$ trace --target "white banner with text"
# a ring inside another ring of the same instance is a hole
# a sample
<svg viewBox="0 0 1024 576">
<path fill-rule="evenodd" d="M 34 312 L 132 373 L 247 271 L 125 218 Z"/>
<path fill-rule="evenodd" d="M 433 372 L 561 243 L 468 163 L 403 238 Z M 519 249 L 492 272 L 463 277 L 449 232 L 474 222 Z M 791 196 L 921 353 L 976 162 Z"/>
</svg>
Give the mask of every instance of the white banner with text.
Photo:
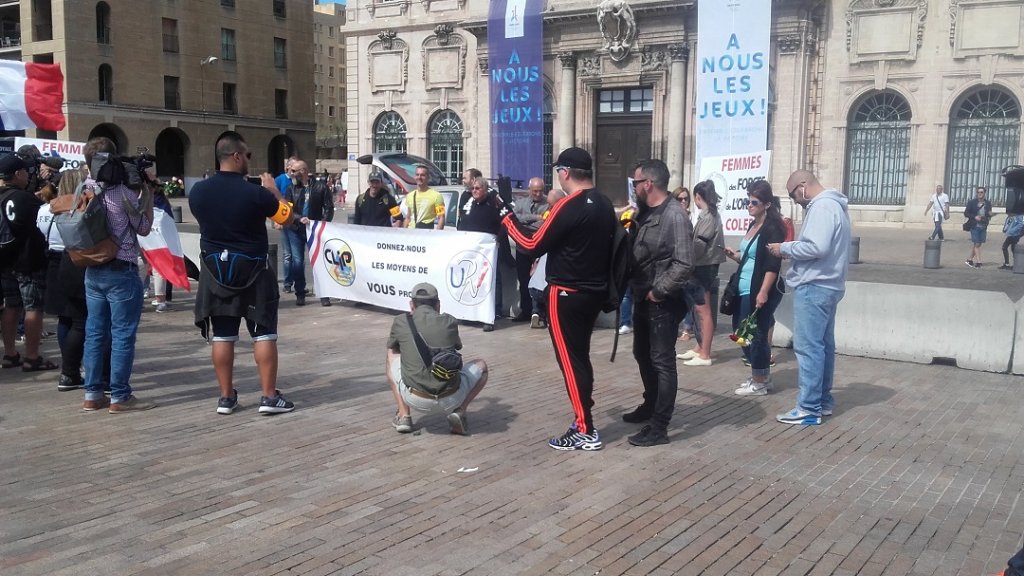
<svg viewBox="0 0 1024 576">
<path fill-rule="evenodd" d="M 719 213 L 722 219 L 725 236 L 744 235 L 751 220 L 747 210 L 748 202 L 746 186 L 754 181 L 767 179 L 770 167 L 771 151 L 762 151 L 757 153 L 729 156 L 710 157 L 704 159 L 699 169 L 700 181 L 711 179 L 720 198 Z"/>
<path fill-rule="evenodd" d="M 463 320 L 493 323 L 495 315 L 494 296 L 495 284 L 496 240 L 494 235 L 470 232 L 385 228 L 312 221 L 307 227 L 309 256 L 313 272 L 316 297 L 334 297 L 408 312 L 411 289 L 419 282 L 428 282 L 437 288 L 441 303 L 441 311 Z"/>
</svg>

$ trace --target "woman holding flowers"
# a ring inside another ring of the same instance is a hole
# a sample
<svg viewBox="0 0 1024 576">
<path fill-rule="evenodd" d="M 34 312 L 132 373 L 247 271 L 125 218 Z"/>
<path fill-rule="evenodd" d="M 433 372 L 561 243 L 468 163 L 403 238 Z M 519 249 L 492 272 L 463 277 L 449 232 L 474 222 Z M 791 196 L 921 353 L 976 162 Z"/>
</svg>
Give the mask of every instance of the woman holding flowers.
<svg viewBox="0 0 1024 576">
<path fill-rule="evenodd" d="M 774 321 L 774 312 L 782 298 L 784 286 L 779 277 L 781 259 L 770 254 L 766 245 L 783 241 L 786 235 L 786 229 L 770 185 L 766 180 L 751 182 L 747 187 L 748 199 L 748 214 L 753 219 L 737 251 L 726 247 L 727 256 L 740 264 L 738 289 L 739 304 L 733 317 L 733 328 L 744 341 L 740 341 L 745 357 L 750 363 L 752 376 L 735 390 L 735 394 L 745 396 L 765 396 L 772 388 L 770 373 L 770 349 L 767 334 Z M 741 328 L 747 318 L 752 319 L 756 326 L 749 321 Z"/>
</svg>

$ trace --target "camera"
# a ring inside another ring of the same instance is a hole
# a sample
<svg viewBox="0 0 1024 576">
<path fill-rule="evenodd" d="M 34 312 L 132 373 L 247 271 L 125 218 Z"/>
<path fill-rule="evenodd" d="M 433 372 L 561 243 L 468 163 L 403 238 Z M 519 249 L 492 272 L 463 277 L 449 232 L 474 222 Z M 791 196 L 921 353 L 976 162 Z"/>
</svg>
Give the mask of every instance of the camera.
<svg viewBox="0 0 1024 576">
<path fill-rule="evenodd" d="M 139 148 L 139 153 L 134 156 L 116 156 L 105 152 L 95 153 L 89 170 L 97 181 L 111 185 L 124 185 L 133 190 L 139 190 L 144 183 L 154 183 L 146 171 L 155 165 L 156 158 L 148 153 L 148 148 Z"/>
</svg>

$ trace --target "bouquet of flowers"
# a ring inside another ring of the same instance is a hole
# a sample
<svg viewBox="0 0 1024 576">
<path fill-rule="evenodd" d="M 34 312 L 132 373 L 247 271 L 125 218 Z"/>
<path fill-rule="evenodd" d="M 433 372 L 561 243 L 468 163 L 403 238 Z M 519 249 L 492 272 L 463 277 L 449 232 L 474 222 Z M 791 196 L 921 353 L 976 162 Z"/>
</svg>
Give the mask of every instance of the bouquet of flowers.
<svg viewBox="0 0 1024 576">
<path fill-rule="evenodd" d="M 163 193 L 168 197 L 173 197 L 182 196 L 184 193 L 184 182 L 179 178 L 173 177 L 163 183 L 162 188 Z"/>
<path fill-rule="evenodd" d="M 751 314 L 741 321 L 735 332 L 729 335 L 729 338 L 740 346 L 745 347 L 749 345 L 757 332 L 756 309 Z"/>
</svg>

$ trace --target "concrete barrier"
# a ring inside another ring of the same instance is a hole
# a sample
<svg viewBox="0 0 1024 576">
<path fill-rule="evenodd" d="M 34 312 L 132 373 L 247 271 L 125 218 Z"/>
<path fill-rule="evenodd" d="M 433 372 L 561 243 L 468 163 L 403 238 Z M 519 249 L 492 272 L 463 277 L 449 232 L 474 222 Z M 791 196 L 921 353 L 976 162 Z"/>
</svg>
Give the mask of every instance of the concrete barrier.
<svg viewBox="0 0 1024 576">
<path fill-rule="evenodd" d="M 1009 372 L 1015 341 L 1018 350 L 1024 350 L 1021 334 L 1015 337 L 1018 315 L 1022 313 L 1020 303 L 1014 304 L 1005 293 L 996 292 L 873 283 L 848 282 L 846 295 L 839 305 L 836 321 L 836 347 L 839 354 L 931 364 L 937 358 L 951 358 L 960 368 L 996 372 Z M 792 346 L 793 294 L 788 292 L 777 310 L 774 344 L 780 346 Z M 1016 365 L 1024 370 L 1023 362 L 1017 360 Z"/>
<path fill-rule="evenodd" d="M 1024 297 L 1015 304 L 1016 316 L 1016 332 L 1014 342 L 1012 367 L 1010 372 L 1020 375 L 1024 375 Z"/>
</svg>

